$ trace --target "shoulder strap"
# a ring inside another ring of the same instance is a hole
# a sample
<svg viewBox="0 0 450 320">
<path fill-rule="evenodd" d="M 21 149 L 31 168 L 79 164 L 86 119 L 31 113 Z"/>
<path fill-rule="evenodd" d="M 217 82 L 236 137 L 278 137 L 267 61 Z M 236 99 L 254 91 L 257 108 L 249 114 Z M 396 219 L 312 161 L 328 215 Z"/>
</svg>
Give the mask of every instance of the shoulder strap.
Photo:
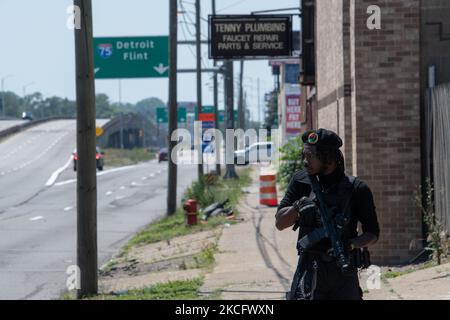
<svg viewBox="0 0 450 320">
<path fill-rule="evenodd" d="M 358 178 L 353 176 L 347 176 L 349 182 L 351 186 L 349 187 L 349 191 L 347 191 L 347 196 L 345 200 L 344 205 L 342 208 L 345 215 L 348 215 L 349 213 L 348 207 L 349 207 L 351 200 L 352 199 L 356 184 L 357 180 L 359 184 L 359 182 Z"/>
</svg>

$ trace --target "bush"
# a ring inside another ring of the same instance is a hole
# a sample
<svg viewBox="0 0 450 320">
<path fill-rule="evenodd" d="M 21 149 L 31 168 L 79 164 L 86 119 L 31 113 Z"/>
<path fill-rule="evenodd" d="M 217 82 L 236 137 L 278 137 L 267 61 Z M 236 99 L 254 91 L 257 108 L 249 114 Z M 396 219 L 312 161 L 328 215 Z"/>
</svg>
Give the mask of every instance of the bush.
<svg viewBox="0 0 450 320">
<path fill-rule="evenodd" d="M 277 181 L 281 184 L 282 188 L 286 188 L 293 175 L 297 172 L 303 169 L 303 163 L 301 159 L 301 155 L 303 150 L 303 143 L 300 135 L 294 139 L 289 141 L 287 144 L 280 148 L 281 162 L 279 166 L 277 177 Z"/>
</svg>

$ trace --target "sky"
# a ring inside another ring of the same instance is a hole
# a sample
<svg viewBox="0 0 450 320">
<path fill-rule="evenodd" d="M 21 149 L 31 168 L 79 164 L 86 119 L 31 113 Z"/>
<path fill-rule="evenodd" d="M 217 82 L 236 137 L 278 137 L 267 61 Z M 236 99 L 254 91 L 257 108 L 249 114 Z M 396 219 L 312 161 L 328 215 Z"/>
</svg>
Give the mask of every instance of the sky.
<svg viewBox="0 0 450 320">
<path fill-rule="evenodd" d="M 66 27 L 69 18 L 68 7 L 74 3 L 70 0 L 0 0 L 0 78 L 10 76 L 4 80 L 4 89 L 22 96 L 24 92 L 28 94 L 38 91 L 46 97 L 58 96 L 75 100 L 75 81 L 74 32 Z M 169 0 L 92 0 L 93 12 L 94 37 L 125 36 L 146 36 L 169 35 Z M 261 91 L 261 105 L 263 95 L 275 86 L 267 60 L 245 61 L 244 84 L 250 109 L 254 115 L 257 109 L 258 98 L 257 91 L 257 79 L 260 79 Z M 121 81 L 122 103 L 133 103 L 149 97 L 155 97 L 168 102 L 168 79 L 123 79 Z M 299 6 L 300 0 L 216 0 L 217 14 L 248 14 L 253 11 L 295 7 Z M 179 16 L 178 40 L 194 40 L 195 30 L 194 0 L 179 0 L 183 8 L 187 13 Z M 178 101 L 196 101 L 196 74 L 178 74 Z M 119 101 L 119 80 L 96 80 L 96 93 L 106 93 L 114 103 Z M 179 46 L 178 68 L 195 68 L 195 47 Z M 203 105 L 212 105 L 213 98 L 211 74 L 203 73 Z M 211 0 L 201 0 L 202 22 L 202 36 L 206 41 L 208 33 L 207 17 L 211 12 Z M 205 67 L 212 67 L 213 61 L 208 58 L 208 48 L 205 44 L 202 48 L 202 62 Z M 235 80 L 239 75 L 239 64 L 235 61 Z M 219 106 L 223 105 L 223 91 L 221 87 L 219 97 Z M 299 19 L 294 17 L 294 29 L 299 30 Z"/>
</svg>

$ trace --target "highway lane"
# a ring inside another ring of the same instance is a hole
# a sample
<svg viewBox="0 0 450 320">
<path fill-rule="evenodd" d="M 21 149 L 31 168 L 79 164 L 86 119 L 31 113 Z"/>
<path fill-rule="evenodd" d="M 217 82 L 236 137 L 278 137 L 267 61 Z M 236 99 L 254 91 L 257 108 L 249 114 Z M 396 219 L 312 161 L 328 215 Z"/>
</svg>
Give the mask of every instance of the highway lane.
<svg viewBox="0 0 450 320">
<path fill-rule="evenodd" d="M 3 212 L 0 216 L 0 299 L 48 299 L 57 298 L 65 289 L 67 267 L 76 264 L 76 177 L 71 165 L 64 171 L 52 187 L 44 187 L 52 172 L 65 164 L 73 148 L 74 130 L 74 123 L 57 122 L 43 131 L 42 127 L 32 134 L 28 132 L 20 133 L 19 142 L 24 143 L 38 134 L 41 148 L 33 148 L 34 143 L 28 143 L 28 153 L 41 152 L 54 144 L 37 162 L 21 169 L 24 173 L 12 172 L 0 179 L 1 208 Z M 137 231 L 155 219 L 165 214 L 167 181 L 167 163 L 151 162 L 117 170 L 106 168 L 106 172 L 98 172 L 98 232 L 99 266 L 104 263 Z M 196 166 L 186 165 L 179 168 L 178 199 L 196 177 Z M 9 148 L 0 143 L 0 150 L 9 151 L 14 146 L 8 138 Z M 22 178 L 22 183 L 7 185 L 13 181 L 16 182 Z M 12 199 L 8 199 L 4 194 L 9 195 Z M 22 160 L 27 158 L 18 156 Z M 39 134 L 47 136 L 42 138 Z M 47 140 L 47 145 L 42 143 Z"/>
<path fill-rule="evenodd" d="M 53 172 L 65 165 L 68 161 L 76 145 L 76 134 L 75 130 L 76 126 L 74 120 L 62 120 L 49 122 L 29 129 L 8 138 L 0 143 L 0 213 L 5 212 L 7 208 L 10 208 L 27 201 L 41 192 L 45 189 L 45 184 L 48 180 Z M 106 120 L 98 121 L 98 125 L 102 125 Z"/>
</svg>

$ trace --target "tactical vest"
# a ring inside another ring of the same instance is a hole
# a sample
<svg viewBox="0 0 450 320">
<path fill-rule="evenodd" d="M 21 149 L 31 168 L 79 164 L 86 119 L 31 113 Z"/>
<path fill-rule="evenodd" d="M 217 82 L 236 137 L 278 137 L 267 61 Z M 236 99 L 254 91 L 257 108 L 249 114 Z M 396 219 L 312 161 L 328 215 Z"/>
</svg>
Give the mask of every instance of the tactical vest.
<svg viewBox="0 0 450 320">
<path fill-rule="evenodd" d="M 340 231 L 341 240 L 347 240 L 351 237 L 349 226 L 352 217 L 351 206 L 351 200 L 353 192 L 357 183 L 357 178 L 345 175 L 338 184 L 328 192 L 323 192 L 323 198 L 326 205 L 330 211 L 337 224 L 345 226 Z M 310 247 L 307 250 L 326 252 L 331 246 L 330 240 L 327 237 L 318 241 L 317 236 L 313 235 L 315 230 L 322 228 L 319 211 L 318 213 L 315 224 L 307 226 L 299 225 L 298 243 L 297 250 L 305 250 L 305 248 L 300 248 L 300 242 Z M 314 192 L 311 191 L 310 196 L 311 200 L 316 201 Z M 310 186 L 309 178 L 306 177 L 303 183 L 309 182 Z"/>
</svg>

